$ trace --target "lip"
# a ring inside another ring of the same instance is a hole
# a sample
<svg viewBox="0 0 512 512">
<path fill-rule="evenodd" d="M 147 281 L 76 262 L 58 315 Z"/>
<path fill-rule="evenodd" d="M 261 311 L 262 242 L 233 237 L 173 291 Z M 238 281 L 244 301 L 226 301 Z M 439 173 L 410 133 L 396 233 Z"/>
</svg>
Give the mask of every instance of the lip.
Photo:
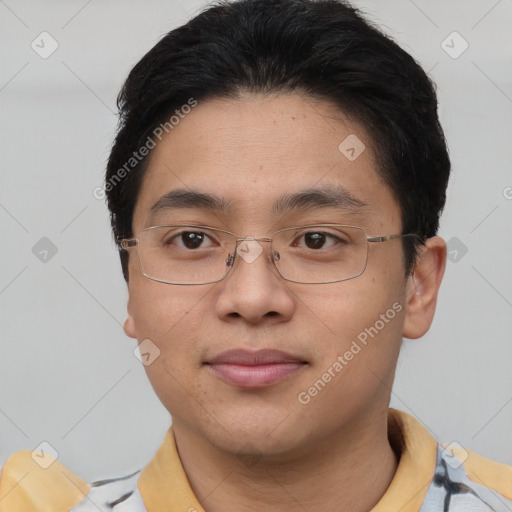
<svg viewBox="0 0 512 512">
<path fill-rule="evenodd" d="M 245 350 L 235 350 L 223 352 L 203 364 L 216 376 L 230 384 L 243 388 L 263 388 L 277 383 L 289 376 L 303 369 L 308 364 L 303 359 L 278 350 L 261 350 L 253 352 Z"/>
</svg>

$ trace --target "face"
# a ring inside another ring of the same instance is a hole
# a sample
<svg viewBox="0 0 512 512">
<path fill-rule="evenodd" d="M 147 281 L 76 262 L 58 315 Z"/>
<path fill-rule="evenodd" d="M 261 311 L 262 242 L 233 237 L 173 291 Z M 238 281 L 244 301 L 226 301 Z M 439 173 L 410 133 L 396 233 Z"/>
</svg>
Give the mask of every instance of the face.
<svg viewBox="0 0 512 512">
<path fill-rule="evenodd" d="M 156 393 L 171 414 L 175 430 L 186 429 L 217 447 L 235 453 L 248 443 L 267 454 L 299 450 L 344 428 L 361 426 L 373 411 L 386 410 L 407 311 L 406 305 L 410 282 L 405 273 L 401 240 L 370 244 L 366 270 L 358 278 L 330 284 L 302 284 L 286 281 L 278 273 L 269 256 L 268 244 L 262 242 L 263 252 L 252 262 L 239 257 L 225 279 L 213 284 L 185 286 L 157 283 L 141 275 L 136 248 L 130 249 L 128 316 L 125 325 L 126 334 L 141 341 L 149 339 L 161 353 L 145 370 Z M 400 207 L 380 177 L 369 137 L 358 123 L 350 120 L 329 103 L 294 94 L 267 96 L 249 95 L 237 100 L 218 99 L 199 104 L 153 149 L 135 209 L 133 224 L 134 238 L 146 227 L 165 224 L 198 224 L 227 230 L 241 237 L 264 238 L 283 228 L 319 223 L 335 223 L 363 227 L 369 235 L 401 234 Z M 230 206 L 222 211 L 195 204 L 173 208 L 171 203 L 153 215 L 150 210 L 165 194 L 178 189 L 213 194 Z M 285 208 L 276 213 L 274 206 L 284 196 L 328 187 L 343 192 L 339 204 L 306 204 L 301 208 Z M 358 157 L 338 149 L 347 136 L 356 137 L 367 147 Z"/>
</svg>

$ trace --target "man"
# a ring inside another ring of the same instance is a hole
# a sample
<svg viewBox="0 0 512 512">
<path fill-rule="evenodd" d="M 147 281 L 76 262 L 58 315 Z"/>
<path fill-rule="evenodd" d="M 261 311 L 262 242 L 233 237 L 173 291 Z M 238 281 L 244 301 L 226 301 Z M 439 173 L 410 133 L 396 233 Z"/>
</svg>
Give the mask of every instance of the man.
<svg viewBox="0 0 512 512">
<path fill-rule="evenodd" d="M 446 260 L 446 243 L 436 235 L 450 168 L 433 85 L 415 61 L 347 4 L 330 0 L 244 0 L 215 5 L 163 38 L 132 70 L 120 95 L 121 124 L 108 162 L 105 189 L 129 295 L 125 333 L 138 340 L 148 377 L 158 397 L 172 415 L 172 426 L 157 454 L 141 472 L 123 478 L 88 484 L 55 461 L 47 470 L 35 471 L 29 452 L 17 452 L 5 463 L 0 484 L 0 510 L 208 511 L 292 510 L 413 511 L 512 510 L 512 469 L 465 450 L 443 449 L 413 417 L 388 407 L 402 337 L 419 338 L 430 328 Z"/>
</svg>

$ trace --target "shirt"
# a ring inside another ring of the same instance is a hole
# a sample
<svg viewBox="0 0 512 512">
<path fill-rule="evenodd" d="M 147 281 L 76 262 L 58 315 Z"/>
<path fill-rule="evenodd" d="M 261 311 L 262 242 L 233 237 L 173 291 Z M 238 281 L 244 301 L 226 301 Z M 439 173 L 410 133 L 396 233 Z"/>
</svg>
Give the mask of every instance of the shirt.
<svg viewBox="0 0 512 512">
<path fill-rule="evenodd" d="M 30 451 L 19 451 L 11 455 L 3 465 L 0 480 L 0 512 L 167 512 L 205 512 L 190 485 L 178 454 L 171 425 L 156 455 L 142 470 L 123 477 L 86 483 L 55 459 L 45 459 L 45 470 L 36 462 L 38 454 Z M 389 487 L 371 512 L 475 512 L 479 511 L 512 512 L 512 467 L 492 461 L 454 443 L 447 446 L 439 444 L 417 420 L 402 411 L 388 409 L 388 439 L 399 455 L 398 467 Z"/>
</svg>

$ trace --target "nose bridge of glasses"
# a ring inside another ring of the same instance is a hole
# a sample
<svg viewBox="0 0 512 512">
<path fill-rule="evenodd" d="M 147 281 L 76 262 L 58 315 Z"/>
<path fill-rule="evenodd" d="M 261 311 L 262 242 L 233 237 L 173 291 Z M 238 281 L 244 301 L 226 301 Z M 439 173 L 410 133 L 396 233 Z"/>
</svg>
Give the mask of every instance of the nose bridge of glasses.
<svg viewBox="0 0 512 512">
<path fill-rule="evenodd" d="M 235 237 L 236 241 L 233 253 L 229 255 L 226 261 L 226 265 L 230 267 L 234 265 L 237 255 L 247 263 L 253 263 L 260 255 L 267 251 L 258 242 L 263 242 L 272 243 L 272 238 L 264 237 L 260 238 L 250 237 Z M 279 254 L 272 250 L 270 255 L 267 255 L 267 259 L 273 262 L 277 261 L 280 257 Z"/>
<path fill-rule="evenodd" d="M 269 242 L 273 241 L 272 240 L 271 238 L 264 237 L 264 238 L 244 237 L 238 237 L 236 238 L 237 242 L 244 241 Z"/>
</svg>

